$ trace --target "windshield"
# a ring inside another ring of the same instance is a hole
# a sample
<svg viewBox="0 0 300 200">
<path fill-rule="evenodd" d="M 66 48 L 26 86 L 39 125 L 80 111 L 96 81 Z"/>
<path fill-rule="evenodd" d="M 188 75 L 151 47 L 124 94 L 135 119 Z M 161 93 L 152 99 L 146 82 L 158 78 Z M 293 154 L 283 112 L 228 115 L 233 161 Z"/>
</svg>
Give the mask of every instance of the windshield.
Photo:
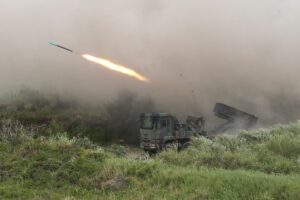
<svg viewBox="0 0 300 200">
<path fill-rule="evenodd" d="M 141 120 L 141 129 L 152 129 L 153 127 L 153 117 L 149 117 L 151 116 L 147 117 L 143 117 Z"/>
</svg>

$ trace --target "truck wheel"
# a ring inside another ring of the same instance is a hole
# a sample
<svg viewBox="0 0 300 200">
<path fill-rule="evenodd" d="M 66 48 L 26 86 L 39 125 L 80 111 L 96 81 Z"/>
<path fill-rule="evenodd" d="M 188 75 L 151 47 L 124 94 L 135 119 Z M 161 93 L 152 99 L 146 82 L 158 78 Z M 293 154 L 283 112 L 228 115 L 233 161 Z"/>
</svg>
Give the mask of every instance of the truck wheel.
<svg viewBox="0 0 300 200">
<path fill-rule="evenodd" d="M 192 143 L 190 142 L 186 142 L 184 143 L 183 143 L 180 149 L 180 151 L 187 149 L 188 147 L 192 145 Z"/>
<path fill-rule="evenodd" d="M 174 142 L 168 142 L 163 145 L 163 150 L 167 151 L 172 150 L 176 150 L 177 152 L 178 148 L 178 143 Z"/>
</svg>

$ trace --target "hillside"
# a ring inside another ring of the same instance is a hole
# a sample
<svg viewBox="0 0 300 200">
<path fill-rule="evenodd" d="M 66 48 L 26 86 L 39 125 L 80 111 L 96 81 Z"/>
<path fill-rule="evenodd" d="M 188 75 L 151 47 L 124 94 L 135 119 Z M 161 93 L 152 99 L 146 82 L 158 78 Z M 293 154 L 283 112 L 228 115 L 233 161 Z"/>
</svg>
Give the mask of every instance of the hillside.
<svg viewBox="0 0 300 200">
<path fill-rule="evenodd" d="M 180 153 L 169 151 L 152 158 L 148 157 L 142 153 L 132 153 L 130 149 L 115 145 L 103 148 L 94 144 L 87 139 L 77 138 L 69 139 L 66 134 L 62 133 L 47 137 L 37 135 L 36 130 L 23 126 L 19 123 L 7 120 L 2 123 L 0 135 L 0 199 L 229 199 L 300 199 L 300 123 L 241 133 L 237 136 L 221 136 L 212 141 L 205 139 L 196 139 L 193 146 L 187 150 Z"/>
<path fill-rule="evenodd" d="M 54 93 L 45 93 L 28 88 L 24 88 L 18 92 L 11 94 L 7 94 L 0 96 L 0 119 L 11 119 L 16 120 L 27 126 L 32 126 L 39 127 L 38 131 L 40 135 L 47 136 L 53 136 L 60 132 L 66 132 L 69 137 L 86 137 L 95 143 L 103 145 L 114 143 L 125 142 L 126 144 L 137 145 L 139 136 L 138 132 L 139 122 L 138 120 L 140 113 L 148 111 L 155 111 L 155 105 L 150 99 L 144 98 L 125 90 L 120 92 L 117 96 L 109 101 L 90 103 L 84 103 L 66 95 L 62 96 Z"/>
</svg>

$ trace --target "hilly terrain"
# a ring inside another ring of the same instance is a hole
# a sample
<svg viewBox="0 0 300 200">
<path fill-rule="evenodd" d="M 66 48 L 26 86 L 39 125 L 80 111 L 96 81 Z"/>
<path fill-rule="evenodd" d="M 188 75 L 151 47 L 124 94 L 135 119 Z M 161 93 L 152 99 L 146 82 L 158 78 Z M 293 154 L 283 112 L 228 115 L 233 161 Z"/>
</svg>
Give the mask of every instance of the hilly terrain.
<svg viewBox="0 0 300 200">
<path fill-rule="evenodd" d="M 141 98 L 125 91 L 120 93 L 118 97 L 110 101 L 93 105 L 88 105 L 75 101 L 71 98 L 62 98 L 58 95 L 46 94 L 30 89 L 23 89 L 19 93 L 3 96 L 0 101 L 0 199 L 229 199 L 279 199 L 300 199 L 300 122 L 287 125 L 276 125 L 267 129 L 259 129 L 248 132 L 242 131 L 235 135 L 220 135 L 212 140 L 205 138 L 195 138 L 192 146 L 185 151 L 179 152 L 172 150 L 151 157 L 138 148 L 138 113 L 155 110 L 155 105 L 151 100 Z"/>
<path fill-rule="evenodd" d="M 116 145 L 100 146 L 83 137 L 69 137 L 67 133 L 57 133 L 51 136 L 39 136 L 37 128 L 24 126 L 19 122 L 11 120 L 1 120 L 0 143 L 0 199 L 7 199 L 229 199 L 279 199 L 300 199 L 300 122 L 288 125 L 278 125 L 268 129 L 261 129 L 250 132 L 242 132 L 235 136 L 220 136 L 212 140 L 204 138 L 195 138 L 194 143 L 190 148 L 179 153 L 171 150 L 152 157 L 127 147 Z"/>
</svg>

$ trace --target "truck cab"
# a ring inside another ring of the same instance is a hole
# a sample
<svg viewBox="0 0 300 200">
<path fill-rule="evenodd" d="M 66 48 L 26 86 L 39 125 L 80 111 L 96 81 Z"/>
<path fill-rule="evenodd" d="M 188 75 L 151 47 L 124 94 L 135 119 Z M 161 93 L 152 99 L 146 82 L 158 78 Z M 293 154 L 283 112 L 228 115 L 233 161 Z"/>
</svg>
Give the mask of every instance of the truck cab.
<svg viewBox="0 0 300 200">
<path fill-rule="evenodd" d="M 155 153 L 164 149 L 173 148 L 174 146 L 179 150 L 186 148 L 190 145 L 193 137 L 200 137 L 202 136 L 210 138 L 214 135 L 218 133 L 223 133 L 227 131 L 238 129 L 248 129 L 255 126 L 257 122 L 258 118 L 253 115 L 227 105 L 220 103 L 216 103 L 214 110 L 215 115 L 222 119 L 226 121 L 207 133 L 204 129 L 205 125 L 205 121 L 202 117 L 198 117 L 188 116 L 185 124 L 179 123 L 177 118 L 167 113 L 142 113 L 140 116 L 140 147 L 146 151 L 150 153 Z"/>
<path fill-rule="evenodd" d="M 141 141 L 140 145 L 145 151 L 154 152 L 163 149 L 163 146 L 167 143 L 176 141 L 175 136 L 175 127 L 177 123 L 178 125 L 178 120 L 174 117 L 173 116 L 166 113 L 144 113 L 140 115 L 140 141 Z"/>
<path fill-rule="evenodd" d="M 203 133 L 203 124 L 199 125 L 200 121 L 204 123 L 201 118 L 195 118 L 189 117 L 186 124 L 181 124 L 176 117 L 166 113 L 144 113 L 140 115 L 140 147 L 148 152 L 156 152 L 160 151 L 164 149 L 173 148 L 177 148 L 178 150 L 190 144 L 192 137 L 198 134 Z"/>
</svg>

